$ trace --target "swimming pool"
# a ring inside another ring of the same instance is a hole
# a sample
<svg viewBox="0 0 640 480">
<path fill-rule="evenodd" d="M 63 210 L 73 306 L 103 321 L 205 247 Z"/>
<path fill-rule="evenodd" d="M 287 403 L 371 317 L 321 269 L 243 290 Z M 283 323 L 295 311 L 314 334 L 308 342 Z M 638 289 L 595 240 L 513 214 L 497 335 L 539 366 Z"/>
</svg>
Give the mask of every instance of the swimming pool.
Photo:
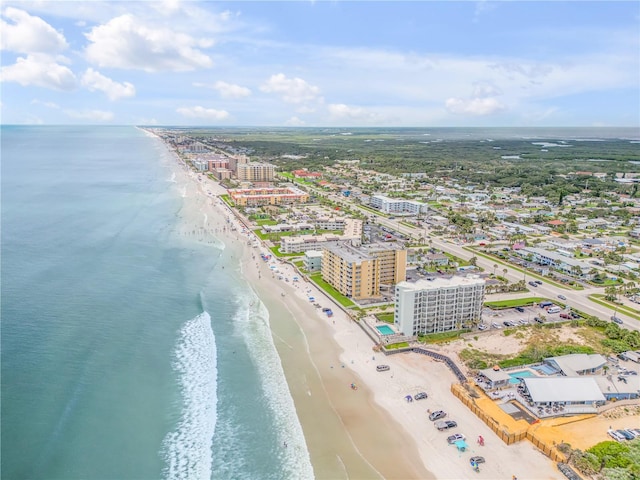
<svg viewBox="0 0 640 480">
<path fill-rule="evenodd" d="M 381 325 L 383 326 L 376 326 L 375 328 L 378 330 L 380 334 L 385 335 L 389 335 L 397 333 L 390 327 L 386 325 Z"/>
<path fill-rule="evenodd" d="M 528 370 L 524 370 L 522 371 L 518 371 L 507 374 L 512 378 L 508 382 L 512 384 L 517 384 L 519 383 L 519 379 L 522 378 L 532 377 L 536 376 L 535 374 Z"/>
</svg>

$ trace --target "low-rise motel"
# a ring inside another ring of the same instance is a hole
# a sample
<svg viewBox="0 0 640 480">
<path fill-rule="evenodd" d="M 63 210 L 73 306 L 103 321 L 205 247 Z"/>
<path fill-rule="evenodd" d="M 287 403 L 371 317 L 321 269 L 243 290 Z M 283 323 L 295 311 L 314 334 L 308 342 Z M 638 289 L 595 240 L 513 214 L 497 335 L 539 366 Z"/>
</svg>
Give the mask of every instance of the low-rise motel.
<svg viewBox="0 0 640 480">
<path fill-rule="evenodd" d="M 303 203 L 308 202 L 309 196 L 306 192 L 294 187 L 288 187 L 284 188 L 268 188 L 246 189 L 229 189 L 228 192 L 234 203 L 239 206 L 250 206 L 273 205 Z"/>
</svg>

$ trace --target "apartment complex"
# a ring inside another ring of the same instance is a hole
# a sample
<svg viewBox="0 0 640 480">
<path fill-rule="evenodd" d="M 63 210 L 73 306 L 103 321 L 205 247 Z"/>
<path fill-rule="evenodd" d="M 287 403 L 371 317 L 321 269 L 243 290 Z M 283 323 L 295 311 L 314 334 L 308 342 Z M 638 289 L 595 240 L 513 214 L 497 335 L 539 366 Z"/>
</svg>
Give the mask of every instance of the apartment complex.
<svg viewBox="0 0 640 480">
<path fill-rule="evenodd" d="M 329 246 L 335 246 L 342 242 L 348 241 L 357 246 L 361 241 L 361 236 L 352 237 L 344 235 L 328 234 L 323 234 L 319 235 L 302 235 L 281 237 L 280 251 L 287 254 L 292 253 L 307 252 L 313 250 L 322 250 Z"/>
<path fill-rule="evenodd" d="M 294 187 L 289 187 L 285 188 L 270 188 L 248 189 L 229 189 L 228 192 L 235 204 L 239 206 L 250 206 L 273 205 L 301 203 L 308 202 L 309 196 L 307 193 Z"/>
<path fill-rule="evenodd" d="M 485 281 L 474 274 L 465 277 L 437 278 L 431 281 L 421 279 L 415 282 L 401 282 L 396 285 L 395 294 L 395 310 L 394 323 L 403 334 L 410 336 L 455 330 L 476 324 L 480 321 L 485 291 Z"/>
<path fill-rule="evenodd" d="M 371 298 L 379 296 L 381 284 L 394 284 L 406 278 L 406 250 L 398 247 L 394 248 L 388 245 L 374 245 L 358 248 L 346 243 L 326 246 L 323 251 L 322 268 L 322 278 L 345 296 L 355 299 Z"/>
<path fill-rule="evenodd" d="M 381 195 L 375 195 L 370 198 L 370 205 L 386 213 L 398 213 L 417 214 L 427 211 L 428 205 L 420 202 L 398 198 L 391 198 Z"/>
<path fill-rule="evenodd" d="M 275 166 L 271 164 L 255 162 L 247 162 L 249 163 L 238 164 L 237 167 L 236 175 L 239 181 L 256 182 L 272 182 L 274 179 Z"/>
</svg>

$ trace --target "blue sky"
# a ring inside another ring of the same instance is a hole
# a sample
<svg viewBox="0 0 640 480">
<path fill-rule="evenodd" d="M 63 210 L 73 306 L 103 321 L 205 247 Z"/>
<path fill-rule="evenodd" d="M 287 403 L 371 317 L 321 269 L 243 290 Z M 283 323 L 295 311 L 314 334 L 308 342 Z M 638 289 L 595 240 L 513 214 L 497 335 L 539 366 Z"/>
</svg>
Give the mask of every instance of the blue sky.
<svg viewBox="0 0 640 480">
<path fill-rule="evenodd" d="M 1 112 L 3 124 L 112 124 L 298 126 L 640 126 L 640 3 L 633 1 L 535 1 L 408 1 L 258 1 L 215 2 L 177 1 L 61 1 L 2 1 L 1 13 Z"/>
</svg>

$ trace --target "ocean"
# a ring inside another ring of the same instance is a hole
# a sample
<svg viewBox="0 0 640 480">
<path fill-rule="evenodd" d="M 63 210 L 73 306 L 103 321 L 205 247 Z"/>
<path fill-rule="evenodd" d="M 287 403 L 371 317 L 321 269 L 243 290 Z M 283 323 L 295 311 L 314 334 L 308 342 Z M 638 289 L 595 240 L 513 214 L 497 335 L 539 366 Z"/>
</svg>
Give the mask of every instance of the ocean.
<svg viewBox="0 0 640 480">
<path fill-rule="evenodd" d="M 304 437 L 270 332 L 268 311 L 242 277 L 237 256 L 216 237 L 216 226 L 190 210 L 186 187 L 176 180 L 175 160 L 159 140 L 133 127 L 34 126 L 2 126 L 1 401 L 2 478 L 81 479 L 274 479 L 314 477 Z"/>
</svg>

